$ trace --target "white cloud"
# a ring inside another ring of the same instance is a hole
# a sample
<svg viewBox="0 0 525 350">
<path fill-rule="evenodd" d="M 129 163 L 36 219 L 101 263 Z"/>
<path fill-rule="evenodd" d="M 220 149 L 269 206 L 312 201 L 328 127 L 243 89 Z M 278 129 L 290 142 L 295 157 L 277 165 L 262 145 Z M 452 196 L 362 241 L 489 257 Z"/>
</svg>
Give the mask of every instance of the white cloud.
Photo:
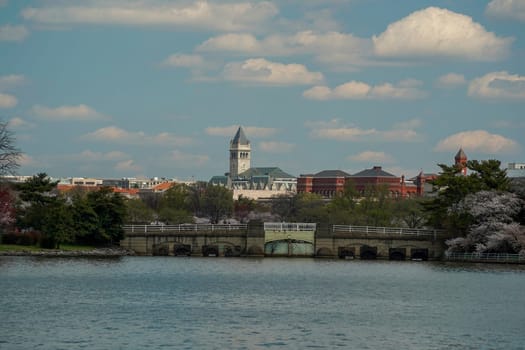
<svg viewBox="0 0 525 350">
<path fill-rule="evenodd" d="M 351 34 L 332 31 L 322 33 L 309 30 L 307 31 L 301 31 L 294 34 L 273 34 L 261 39 L 256 38 L 253 34 L 247 33 L 233 33 L 225 34 L 210 38 L 196 48 L 197 50 L 211 52 L 229 52 L 238 54 L 255 55 L 285 56 L 303 54 L 329 55 L 332 51 L 336 50 L 337 52 L 358 55 L 368 40 L 359 38 Z"/>
<path fill-rule="evenodd" d="M 11 108 L 17 105 L 18 101 L 17 98 L 11 95 L 7 94 L 0 93 L 0 108 Z"/>
<path fill-rule="evenodd" d="M 291 151 L 295 148 L 295 145 L 290 143 L 273 141 L 264 141 L 259 143 L 259 149 L 264 152 L 273 153 L 287 153 Z"/>
<path fill-rule="evenodd" d="M 95 152 L 90 150 L 86 150 L 73 157 L 85 161 L 108 161 L 123 160 L 130 157 L 125 153 L 120 151 L 100 152 Z"/>
<path fill-rule="evenodd" d="M 108 126 L 82 136 L 83 139 L 94 141 L 101 141 L 125 144 L 148 145 L 161 145 L 165 146 L 182 145 L 187 145 L 193 142 L 192 138 L 185 137 L 181 137 L 165 132 L 154 135 L 148 135 L 141 131 L 137 132 L 130 132 L 115 126 Z"/>
<path fill-rule="evenodd" d="M 173 54 L 166 59 L 162 63 L 163 66 L 179 67 L 192 68 L 197 68 L 201 67 L 205 65 L 204 59 L 200 55 L 178 54 Z"/>
<path fill-rule="evenodd" d="M 497 134 L 492 134 L 484 130 L 473 130 L 456 133 L 438 142 L 434 150 L 441 152 L 451 152 L 456 150 L 461 147 L 466 151 L 486 153 L 489 154 L 495 154 L 512 153 L 518 150 L 519 146 L 517 142 L 513 140 Z"/>
<path fill-rule="evenodd" d="M 422 123 L 421 119 L 415 118 L 413 119 L 412 119 L 396 123 L 393 125 L 394 129 L 416 129 L 422 126 L 423 123 Z"/>
<path fill-rule="evenodd" d="M 287 64 L 272 62 L 262 58 L 256 59 L 249 59 L 242 62 L 236 62 L 228 63 L 224 68 L 222 75 L 225 80 L 243 82 L 272 85 L 308 85 L 321 82 L 324 78 L 321 72 L 310 72 L 304 65 L 295 63 Z"/>
<path fill-rule="evenodd" d="M 493 61 L 506 57 L 509 53 L 513 39 L 497 37 L 494 33 L 486 31 L 482 25 L 473 21 L 471 17 L 436 7 L 431 7 L 417 11 L 402 19 L 389 25 L 385 31 L 378 36 L 373 37 L 376 55 L 388 57 L 448 57 L 479 61 Z"/>
<path fill-rule="evenodd" d="M 244 2 L 214 3 L 206 1 L 196 1 L 192 3 L 177 3 L 162 1 L 150 1 L 146 2 L 109 0 L 103 1 L 85 0 L 62 3 L 58 6 L 30 7 L 24 9 L 21 14 L 24 19 L 43 24 L 60 25 L 68 24 L 115 25 L 126 25 L 150 27 L 164 26 L 226 31 L 236 31 L 257 28 L 272 19 L 278 12 L 278 8 L 270 2 Z"/>
<path fill-rule="evenodd" d="M 20 155 L 22 156 L 18 159 L 18 163 L 22 166 L 31 166 L 38 165 L 38 162 L 32 157 L 24 153 L 24 154 Z"/>
<path fill-rule="evenodd" d="M 410 123 L 408 123 L 402 127 L 398 124 L 394 125 L 390 130 L 380 130 L 373 128 L 366 129 L 351 125 L 347 125 L 336 119 L 326 122 L 306 122 L 305 126 L 311 129 L 310 136 L 314 138 L 340 141 L 361 142 L 374 142 L 378 141 L 395 142 L 414 142 L 418 141 L 422 138 L 415 129 L 415 127 L 409 128 Z"/>
<path fill-rule="evenodd" d="M 9 25 L 9 24 L 0 27 L 0 41 L 21 41 L 25 39 L 29 34 L 29 32 L 25 26 L 21 25 Z"/>
<path fill-rule="evenodd" d="M 298 32 L 294 34 L 274 34 L 260 39 L 249 33 L 230 33 L 210 38 L 196 48 L 200 52 L 221 52 L 251 56 L 280 56 L 309 55 L 314 57 L 319 62 L 329 65 L 335 70 L 352 68 L 358 65 L 364 65 L 371 64 L 369 57 L 372 53 L 371 40 L 359 38 L 351 34 L 332 31 L 322 33 L 309 30 Z"/>
<path fill-rule="evenodd" d="M 179 150 L 175 150 L 171 152 L 170 159 L 174 161 L 179 165 L 186 167 L 201 166 L 209 161 L 209 156 L 205 155 L 200 155 L 185 153 Z"/>
<path fill-rule="evenodd" d="M 98 112 L 92 108 L 83 104 L 79 104 L 81 105 L 71 106 L 66 105 L 53 108 L 40 105 L 35 105 L 31 110 L 32 114 L 37 117 L 45 120 L 54 121 L 78 121 L 101 120 L 105 120 L 110 118 Z"/>
<path fill-rule="evenodd" d="M 24 84 L 26 80 L 24 76 L 22 75 L 7 75 L 5 76 L 0 76 L 0 91 L 7 90 L 14 87 Z"/>
<path fill-rule="evenodd" d="M 250 126 L 243 126 L 243 130 L 244 130 L 249 140 L 253 137 L 258 138 L 271 136 L 277 133 L 278 129 L 274 128 L 270 128 Z M 240 125 L 230 125 L 232 126 L 220 127 L 209 127 L 205 129 L 205 133 L 212 136 L 218 136 L 233 137 Z"/>
<path fill-rule="evenodd" d="M 374 151 L 364 151 L 360 153 L 352 156 L 348 157 L 349 160 L 361 162 L 382 163 L 392 163 L 396 160 L 390 155 L 384 152 Z"/>
<path fill-rule="evenodd" d="M 497 18 L 506 19 L 513 19 L 521 21 L 525 21 L 525 1 L 521 0 L 493 0 L 486 6 L 486 14 Z"/>
<path fill-rule="evenodd" d="M 134 171 L 132 172 L 137 172 L 142 171 L 142 167 L 138 165 L 132 160 L 124 160 L 126 161 L 121 161 L 117 163 L 114 167 L 114 169 L 118 171 L 129 172 Z"/>
<path fill-rule="evenodd" d="M 511 75 L 504 71 L 496 72 L 489 73 L 479 78 L 472 80 L 468 89 L 468 95 L 472 97 L 494 99 L 525 99 L 525 76 Z"/>
<path fill-rule="evenodd" d="M 28 122 L 23 119 L 19 117 L 14 117 L 10 119 L 8 123 L 10 128 L 21 129 L 29 128 L 33 128 L 35 125 L 35 124 Z"/>
<path fill-rule="evenodd" d="M 421 83 L 412 79 L 398 82 L 398 84 L 384 83 L 380 85 L 372 86 L 363 82 L 355 81 L 351 81 L 336 87 L 332 89 L 325 86 L 315 86 L 303 92 L 303 96 L 310 99 L 321 100 L 344 99 L 404 99 L 406 100 L 422 98 L 426 96 L 425 92 L 416 87 Z"/>
<path fill-rule="evenodd" d="M 449 73 L 439 77 L 436 82 L 436 86 L 443 88 L 455 87 L 460 86 L 466 84 L 466 81 L 464 75 L 455 73 Z"/>
</svg>

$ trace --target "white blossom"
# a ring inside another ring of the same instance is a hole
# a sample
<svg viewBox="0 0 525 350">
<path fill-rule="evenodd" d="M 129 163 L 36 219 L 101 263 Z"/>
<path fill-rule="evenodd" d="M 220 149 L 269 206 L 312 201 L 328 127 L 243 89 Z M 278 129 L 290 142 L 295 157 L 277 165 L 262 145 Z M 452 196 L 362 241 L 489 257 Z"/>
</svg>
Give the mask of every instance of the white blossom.
<svg viewBox="0 0 525 350">
<path fill-rule="evenodd" d="M 525 228 L 513 220 L 522 209 L 524 202 L 515 194 L 506 192 L 488 191 L 481 191 L 476 193 L 467 195 L 454 209 L 468 214 L 473 218 L 473 223 L 469 226 L 468 231 L 466 236 L 452 239 L 446 241 L 449 252 L 474 252 L 483 253 L 487 252 L 502 253 L 517 253 L 525 251 Z"/>
</svg>

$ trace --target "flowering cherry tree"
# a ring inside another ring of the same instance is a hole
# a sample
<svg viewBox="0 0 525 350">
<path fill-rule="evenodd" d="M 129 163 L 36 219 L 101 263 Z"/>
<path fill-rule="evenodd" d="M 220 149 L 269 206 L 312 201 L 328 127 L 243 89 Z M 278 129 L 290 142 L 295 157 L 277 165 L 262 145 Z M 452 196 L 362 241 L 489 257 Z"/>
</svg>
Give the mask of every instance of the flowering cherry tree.
<svg viewBox="0 0 525 350">
<path fill-rule="evenodd" d="M 518 253 L 525 249 L 525 228 L 514 220 L 523 208 L 524 202 L 515 194 L 507 192 L 491 191 L 480 191 L 475 193 L 467 195 L 454 209 L 468 214 L 472 220 L 465 237 L 457 237 L 446 242 L 449 247 L 449 251 L 473 252 Z"/>
<path fill-rule="evenodd" d="M 0 229 L 2 229 L 11 226 L 15 221 L 15 208 L 14 204 L 15 198 L 11 190 L 6 186 L 0 185 Z"/>
</svg>

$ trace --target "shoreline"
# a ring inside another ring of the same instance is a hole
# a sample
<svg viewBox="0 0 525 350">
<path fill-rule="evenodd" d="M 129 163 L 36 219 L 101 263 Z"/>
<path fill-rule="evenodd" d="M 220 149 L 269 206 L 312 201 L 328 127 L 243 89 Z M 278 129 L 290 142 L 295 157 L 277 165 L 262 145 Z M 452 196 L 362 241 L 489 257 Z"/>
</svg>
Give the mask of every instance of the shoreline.
<svg viewBox="0 0 525 350">
<path fill-rule="evenodd" d="M 12 250 L 0 251 L 0 256 L 24 256 L 47 257 L 110 257 L 133 256 L 137 255 L 134 251 L 120 247 L 113 248 L 97 248 L 89 250 L 63 250 L 57 249 L 35 250 Z"/>
</svg>

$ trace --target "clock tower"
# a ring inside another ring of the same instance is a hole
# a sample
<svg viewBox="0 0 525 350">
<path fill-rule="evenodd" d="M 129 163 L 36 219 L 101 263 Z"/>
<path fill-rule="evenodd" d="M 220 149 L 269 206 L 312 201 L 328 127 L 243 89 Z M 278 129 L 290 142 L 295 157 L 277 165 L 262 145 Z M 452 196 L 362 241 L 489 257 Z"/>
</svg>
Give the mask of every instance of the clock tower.
<svg viewBox="0 0 525 350">
<path fill-rule="evenodd" d="M 239 127 L 234 137 L 230 142 L 230 170 L 229 175 L 231 179 L 238 177 L 238 175 L 247 170 L 252 166 L 250 165 L 251 159 L 251 148 L 250 141 L 247 139 L 242 127 Z"/>
</svg>

